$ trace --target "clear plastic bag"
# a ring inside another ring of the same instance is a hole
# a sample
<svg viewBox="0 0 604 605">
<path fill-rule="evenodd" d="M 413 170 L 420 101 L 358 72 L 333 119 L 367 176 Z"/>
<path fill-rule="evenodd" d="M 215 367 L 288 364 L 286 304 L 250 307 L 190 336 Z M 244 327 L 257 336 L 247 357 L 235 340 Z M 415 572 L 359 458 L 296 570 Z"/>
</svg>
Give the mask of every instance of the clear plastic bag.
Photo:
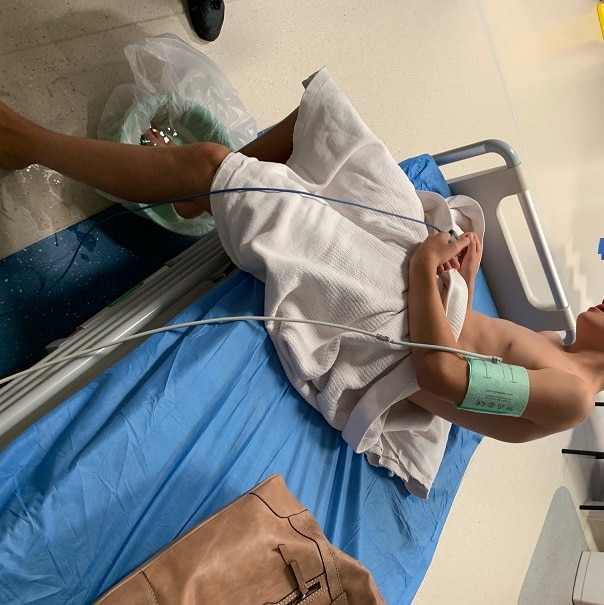
<svg viewBox="0 0 604 605">
<path fill-rule="evenodd" d="M 223 71 L 208 57 L 173 34 L 163 34 L 126 47 L 124 51 L 133 73 L 135 83 L 118 86 L 108 99 L 97 128 L 97 138 L 131 144 L 140 144 L 141 136 L 151 125 L 160 130 L 177 145 L 211 140 L 235 151 L 255 138 L 257 134 L 256 122 L 246 110 L 235 89 Z M 189 235 L 202 235 L 214 226 L 207 215 L 199 219 L 182 220 L 170 205 L 142 211 L 146 216 L 170 230 Z M 99 193 L 130 208 L 137 205 L 114 197 L 103 192 Z"/>
</svg>

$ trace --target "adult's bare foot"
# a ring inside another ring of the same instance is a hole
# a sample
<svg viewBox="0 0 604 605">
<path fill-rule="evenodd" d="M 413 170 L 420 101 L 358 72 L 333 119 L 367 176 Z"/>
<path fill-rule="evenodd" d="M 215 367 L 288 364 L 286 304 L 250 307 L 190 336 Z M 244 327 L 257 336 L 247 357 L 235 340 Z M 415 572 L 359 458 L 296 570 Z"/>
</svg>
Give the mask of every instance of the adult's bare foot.
<svg viewBox="0 0 604 605">
<path fill-rule="evenodd" d="M 35 137 L 31 137 L 42 128 L 15 112 L 2 102 L 0 102 L 0 167 L 9 170 L 17 170 L 22 169 L 35 162 L 30 156 L 33 149 L 32 145 Z"/>
<path fill-rule="evenodd" d="M 174 142 L 168 137 L 159 129 L 155 128 L 153 125 L 141 136 L 141 144 L 144 145 L 158 147 L 165 147 L 174 146 Z"/>
</svg>

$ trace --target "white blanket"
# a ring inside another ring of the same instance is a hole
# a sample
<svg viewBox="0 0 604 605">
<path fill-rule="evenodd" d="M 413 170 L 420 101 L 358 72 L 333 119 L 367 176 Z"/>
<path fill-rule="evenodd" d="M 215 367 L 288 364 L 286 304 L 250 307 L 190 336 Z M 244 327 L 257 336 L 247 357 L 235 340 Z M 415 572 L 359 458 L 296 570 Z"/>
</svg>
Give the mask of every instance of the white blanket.
<svg viewBox="0 0 604 605">
<path fill-rule="evenodd" d="M 408 337 L 407 314 L 408 261 L 415 248 L 429 233 L 425 224 L 336 203 L 329 203 L 294 193 L 247 192 L 212 195 L 212 211 L 224 248 L 236 264 L 266 283 L 265 314 L 274 316 L 311 318 L 353 326 L 399 338 Z M 350 332 L 303 324 L 269 322 L 267 327 L 289 380 L 307 401 L 314 406 L 357 452 L 364 452 L 372 464 L 384 466 L 405 482 L 410 492 L 420 497 L 427 497 L 443 456 L 450 424 L 405 400 L 418 389 L 410 351 Z M 295 128 L 293 154 L 286 165 L 261 162 L 238 153 L 227 156 L 213 182 L 213 189 L 236 187 L 276 187 L 301 190 L 355 202 L 447 228 L 454 225 L 459 231 L 474 230 L 482 237 L 484 225 L 481 209 L 469 198 L 455 197 L 447 202 L 436 194 L 418 193 L 386 148 L 371 132 L 324 68 L 312 77 L 303 96 Z M 451 327 L 457 339 L 463 324 L 467 300 L 467 286 L 457 271 L 449 271 L 442 281 L 442 298 Z"/>
</svg>

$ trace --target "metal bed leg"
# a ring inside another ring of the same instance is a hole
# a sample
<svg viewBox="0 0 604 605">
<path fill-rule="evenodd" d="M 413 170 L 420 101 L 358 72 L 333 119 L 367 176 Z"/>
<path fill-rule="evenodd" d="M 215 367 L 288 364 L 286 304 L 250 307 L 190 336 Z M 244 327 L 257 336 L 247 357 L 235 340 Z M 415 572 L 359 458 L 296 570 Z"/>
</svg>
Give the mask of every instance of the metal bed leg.
<svg viewBox="0 0 604 605">
<path fill-rule="evenodd" d="M 604 459 L 604 452 L 600 451 L 587 450 L 579 449 L 568 449 L 564 448 L 561 450 L 563 454 L 572 454 L 577 455 L 592 456 L 598 459 Z M 594 405 L 597 407 L 604 407 L 604 401 L 595 401 Z"/>
<path fill-rule="evenodd" d="M 566 449 L 564 448 L 561 450 L 563 454 L 570 454 L 586 456 L 592 456 L 596 459 L 604 459 L 604 452 L 595 451 L 578 449 Z"/>
<path fill-rule="evenodd" d="M 584 456 L 592 456 L 597 460 L 604 459 L 604 452 L 602 451 L 563 448 L 561 451 L 564 454 L 568 454 Z M 604 510 L 604 503 L 602 504 L 583 504 L 579 506 L 579 510 L 593 510 L 600 511 Z M 604 402 L 596 401 L 594 406 L 604 407 Z"/>
</svg>

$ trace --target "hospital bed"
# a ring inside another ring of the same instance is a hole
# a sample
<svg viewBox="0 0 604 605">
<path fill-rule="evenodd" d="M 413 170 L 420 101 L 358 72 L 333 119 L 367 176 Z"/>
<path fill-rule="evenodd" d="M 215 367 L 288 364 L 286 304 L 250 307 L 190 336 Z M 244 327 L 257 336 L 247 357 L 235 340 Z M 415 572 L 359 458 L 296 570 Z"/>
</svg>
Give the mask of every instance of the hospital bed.
<svg viewBox="0 0 604 605">
<path fill-rule="evenodd" d="M 2 603 L 88 603 L 183 532 L 272 473 L 282 474 L 292 492 L 309 508 L 333 543 L 369 567 L 388 604 L 410 603 L 424 578 L 463 474 L 481 438 L 468 430 L 452 427 L 446 452 L 428 500 L 417 499 L 384 469 L 371 466 L 362 455 L 356 454 L 310 405 L 303 401 L 288 382 L 262 324 L 255 322 L 225 323 L 158 333 L 143 341 L 137 338 L 53 365 L 42 364 L 170 323 L 237 315 L 263 315 L 263 285 L 251 276 L 233 268 L 215 232 L 200 239 L 121 299 L 85 322 L 37 365 L 38 371 L 13 380 L 0 390 L 0 593 Z M 477 310 L 540 330 L 564 331 L 566 342 L 574 340 L 574 321 L 513 148 L 501 141 L 489 140 L 431 156 L 418 156 L 400 164 L 417 187 L 447 195 L 463 193 L 479 201 L 485 214 L 486 232 L 482 268 L 478 277 L 474 305 Z M 536 302 L 500 211 L 501 201 L 512 195 L 518 200 L 554 302 Z M 496 158 L 496 166 L 477 173 L 466 167 L 486 155 Z M 439 168 L 451 164 L 462 167 L 463 175 L 446 181 Z"/>
</svg>

